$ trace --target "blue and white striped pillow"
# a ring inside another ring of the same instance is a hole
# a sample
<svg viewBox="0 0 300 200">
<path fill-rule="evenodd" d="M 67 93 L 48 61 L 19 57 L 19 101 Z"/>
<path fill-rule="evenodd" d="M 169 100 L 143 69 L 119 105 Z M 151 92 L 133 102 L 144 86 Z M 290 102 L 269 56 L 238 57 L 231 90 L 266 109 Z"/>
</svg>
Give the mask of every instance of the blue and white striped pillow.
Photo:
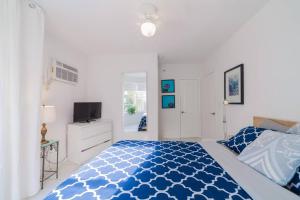
<svg viewBox="0 0 300 200">
<path fill-rule="evenodd" d="M 253 126 L 249 126 L 240 130 L 236 135 L 227 140 L 218 141 L 218 143 L 222 144 L 229 148 L 231 150 L 238 154 L 239 154 L 250 144 L 264 131 L 267 129 L 262 128 L 258 128 Z"/>
</svg>

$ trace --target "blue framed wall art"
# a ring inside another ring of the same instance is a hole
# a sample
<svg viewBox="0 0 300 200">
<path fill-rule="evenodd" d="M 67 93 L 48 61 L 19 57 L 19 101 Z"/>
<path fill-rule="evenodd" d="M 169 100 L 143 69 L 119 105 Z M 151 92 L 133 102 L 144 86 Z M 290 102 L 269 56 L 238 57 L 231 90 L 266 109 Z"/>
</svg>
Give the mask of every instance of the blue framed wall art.
<svg viewBox="0 0 300 200">
<path fill-rule="evenodd" d="M 161 92 L 164 93 L 174 93 L 175 91 L 175 80 L 173 79 L 170 79 L 166 80 L 161 80 Z"/>
<path fill-rule="evenodd" d="M 162 109 L 170 109 L 175 108 L 175 95 L 162 95 Z"/>
</svg>

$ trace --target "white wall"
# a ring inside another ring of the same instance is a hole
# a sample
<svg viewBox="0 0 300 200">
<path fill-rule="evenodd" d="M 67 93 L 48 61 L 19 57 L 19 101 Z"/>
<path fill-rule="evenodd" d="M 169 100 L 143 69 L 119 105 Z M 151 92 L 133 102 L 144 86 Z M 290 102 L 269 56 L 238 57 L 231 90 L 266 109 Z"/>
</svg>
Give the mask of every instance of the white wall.
<svg viewBox="0 0 300 200">
<path fill-rule="evenodd" d="M 76 101 L 84 101 L 86 94 L 86 80 L 87 60 L 87 56 L 81 52 L 76 50 L 71 46 L 63 42 L 48 34 L 46 34 L 45 40 L 44 59 L 45 59 L 44 63 L 45 71 L 51 66 L 51 59 L 54 58 L 78 69 L 79 71 L 79 81 L 78 85 L 70 85 L 62 82 L 54 81 L 51 83 L 47 91 L 44 86 L 43 93 L 43 103 L 47 105 L 55 105 L 56 107 L 57 117 L 55 122 L 48 125 L 48 132 L 46 136 L 47 139 L 55 139 L 59 140 L 60 144 L 60 149 L 59 156 L 61 161 L 66 155 L 66 142 L 67 124 L 73 121 L 73 103 Z"/>
<path fill-rule="evenodd" d="M 160 114 L 159 118 L 160 120 L 159 130 L 161 138 L 180 138 L 180 95 L 179 97 L 180 92 L 179 81 L 182 79 L 195 79 L 199 80 L 199 91 L 200 89 L 200 84 L 201 70 L 199 65 L 189 64 L 167 64 L 160 66 L 159 72 L 160 80 L 167 79 L 175 79 L 175 109 L 161 109 L 161 90 L 159 90 L 159 96 L 160 102 L 159 106 Z M 200 128 L 199 126 L 199 137 L 201 137 Z M 199 119 L 199 125 L 200 123 L 200 117 Z M 200 101 L 199 104 L 200 107 Z"/>
<path fill-rule="evenodd" d="M 299 91 L 300 81 L 300 61 L 299 57 L 300 47 L 300 0 L 272 0 L 262 9 L 247 23 L 237 32 L 233 35 L 231 39 L 224 44 L 216 51 L 202 64 L 204 68 L 204 74 L 214 70 L 216 76 L 217 96 L 217 131 L 215 135 L 206 135 L 203 133 L 205 137 L 222 137 L 222 112 L 223 90 L 223 75 L 224 71 L 241 63 L 245 63 L 245 105 L 228 105 L 228 129 L 229 133 L 234 133 L 243 127 L 252 123 L 252 118 L 254 115 L 284 119 L 300 121 L 300 95 Z"/>
<path fill-rule="evenodd" d="M 89 57 L 89 63 L 87 85 L 87 96 L 90 101 L 102 101 L 102 105 L 103 113 L 102 117 L 112 119 L 114 126 L 114 140 L 117 141 L 123 139 L 145 139 L 154 140 L 158 139 L 158 59 L 157 54 L 133 54 L 129 55 L 116 55 L 94 56 Z M 122 105 L 123 101 L 122 92 L 122 74 L 126 72 L 147 72 L 147 95 L 148 109 L 147 107 L 148 115 L 148 132 L 130 133 L 124 133 L 122 122 Z"/>
</svg>

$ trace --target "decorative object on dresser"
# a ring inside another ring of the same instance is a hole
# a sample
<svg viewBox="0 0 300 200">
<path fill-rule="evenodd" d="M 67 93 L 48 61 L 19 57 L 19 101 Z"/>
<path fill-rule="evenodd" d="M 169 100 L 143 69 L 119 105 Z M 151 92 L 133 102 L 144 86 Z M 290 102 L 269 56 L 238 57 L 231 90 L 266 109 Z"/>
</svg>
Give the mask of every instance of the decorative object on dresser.
<svg viewBox="0 0 300 200">
<path fill-rule="evenodd" d="M 59 141 L 51 140 L 47 142 L 49 143 L 41 144 L 41 151 L 40 156 L 42 160 L 42 166 L 40 182 L 41 182 L 41 189 L 43 189 L 44 183 L 44 181 L 48 179 L 54 175 L 56 175 L 56 180 L 58 177 L 58 164 L 59 146 Z M 49 169 L 45 169 L 45 160 L 47 160 L 48 153 L 53 150 L 56 151 L 56 155 L 55 170 Z"/>
<path fill-rule="evenodd" d="M 77 123 L 69 124 L 68 127 L 67 140 L 68 138 L 68 156 L 69 160 L 77 164 L 81 164 L 99 154 L 103 150 L 108 147 L 112 144 L 112 121 L 110 120 L 101 119 L 87 123 Z"/>
<path fill-rule="evenodd" d="M 226 99 L 227 100 L 229 104 L 244 104 L 244 66 L 245 65 L 241 64 L 237 66 L 224 72 L 224 99 Z"/>
<path fill-rule="evenodd" d="M 47 129 L 46 125 L 47 123 L 51 123 L 55 121 L 56 117 L 56 111 L 55 106 L 46 105 L 42 105 L 44 106 L 41 106 L 41 120 L 42 124 L 41 133 L 42 137 L 41 142 L 43 144 L 49 143 L 48 142 L 45 138 L 46 132 L 47 134 Z"/>
</svg>

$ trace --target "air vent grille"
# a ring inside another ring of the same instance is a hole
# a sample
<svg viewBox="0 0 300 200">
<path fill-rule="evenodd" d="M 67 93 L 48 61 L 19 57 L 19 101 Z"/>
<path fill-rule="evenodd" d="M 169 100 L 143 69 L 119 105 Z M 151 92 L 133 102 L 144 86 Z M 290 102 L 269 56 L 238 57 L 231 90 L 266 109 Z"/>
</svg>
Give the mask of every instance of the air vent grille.
<svg viewBox="0 0 300 200">
<path fill-rule="evenodd" d="M 71 66 L 56 60 L 53 61 L 52 73 L 53 79 L 65 82 L 66 83 L 77 84 L 78 82 L 78 69 L 75 68 Z"/>
</svg>

